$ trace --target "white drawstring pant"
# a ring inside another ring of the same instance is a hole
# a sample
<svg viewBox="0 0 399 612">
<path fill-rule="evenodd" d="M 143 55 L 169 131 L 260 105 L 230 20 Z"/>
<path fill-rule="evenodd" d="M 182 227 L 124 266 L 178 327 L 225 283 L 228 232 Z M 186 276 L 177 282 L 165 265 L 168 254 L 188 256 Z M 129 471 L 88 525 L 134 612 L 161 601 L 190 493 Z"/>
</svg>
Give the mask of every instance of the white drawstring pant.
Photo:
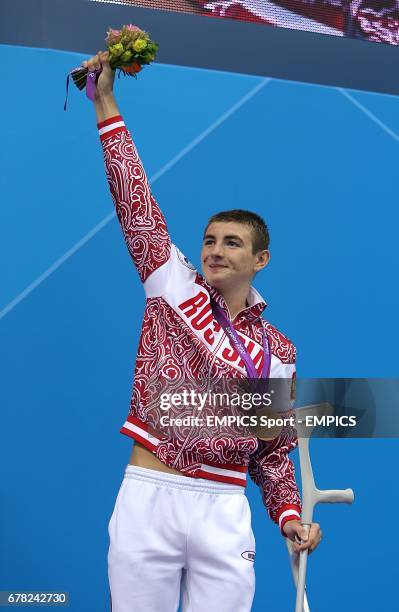
<svg viewBox="0 0 399 612">
<path fill-rule="evenodd" d="M 177 612 L 181 595 L 181 612 L 250 612 L 255 584 L 253 563 L 255 548 L 249 505 L 242 486 L 165 473 L 128 465 L 120 488 L 109 524 L 110 546 L 108 556 L 108 570 L 113 612 Z"/>
</svg>

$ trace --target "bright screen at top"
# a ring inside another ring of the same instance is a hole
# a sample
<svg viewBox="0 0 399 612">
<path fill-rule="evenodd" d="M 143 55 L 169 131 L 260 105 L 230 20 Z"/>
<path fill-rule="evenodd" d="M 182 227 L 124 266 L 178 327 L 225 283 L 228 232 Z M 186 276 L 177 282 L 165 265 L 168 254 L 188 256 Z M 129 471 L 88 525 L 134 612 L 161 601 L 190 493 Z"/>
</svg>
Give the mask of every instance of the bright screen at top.
<svg viewBox="0 0 399 612">
<path fill-rule="evenodd" d="M 399 45 L 399 0 L 209 0 L 93 0 L 95 1 L 134 5 L 149 8 L 193 13 L 221 18 L 227 18 L 260 23 L 285 28 L 302 30 L 337 36 L 345 36 L 394 45 Z"/>
</svg>

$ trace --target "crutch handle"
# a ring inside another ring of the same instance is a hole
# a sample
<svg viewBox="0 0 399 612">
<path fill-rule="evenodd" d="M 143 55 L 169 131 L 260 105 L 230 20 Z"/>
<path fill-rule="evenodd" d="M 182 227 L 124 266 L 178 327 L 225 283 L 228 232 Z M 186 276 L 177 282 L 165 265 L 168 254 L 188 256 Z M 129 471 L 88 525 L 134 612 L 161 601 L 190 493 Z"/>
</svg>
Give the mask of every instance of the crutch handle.
<svg viewBox="0 0 399 612">
<path fill-rule="evenodd" d="M 303 485 L 303 501 L 301 518 L 302 523 L 310 525 L 313 521 L 313 513 L 315 505 L 319 503 L 344 503 L 351 504 L 354 500 L 354 493 L 352 489 L 340 490 L 320 490 L 315 487 L 312 482 L 307 482 L 305 481 Z"/>
<path fill-rule="evenodd" d="M 354 493 L 352 489 L 349 488 L 344 490 L 322 490 L 324 491 L 317 490 L 318 502 L 323 503 L 345 503 L 349 504 L 354 502 Z"/>
</svg>

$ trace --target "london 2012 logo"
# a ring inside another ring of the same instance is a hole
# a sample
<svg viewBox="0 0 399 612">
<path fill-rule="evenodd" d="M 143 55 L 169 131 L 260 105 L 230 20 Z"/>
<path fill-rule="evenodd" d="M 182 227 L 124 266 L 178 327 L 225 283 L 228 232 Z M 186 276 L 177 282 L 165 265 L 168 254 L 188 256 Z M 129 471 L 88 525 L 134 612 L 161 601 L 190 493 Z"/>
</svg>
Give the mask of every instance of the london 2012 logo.
<svg viewBox="0 0 399 612">
<path fill-rule="evenodd" d="M 185 255 L 176 247 L 176 252 L 180 261 L 188 268 L 194 271 L 196 270 L 195 266 L 191 263 Z"/>
</svg>

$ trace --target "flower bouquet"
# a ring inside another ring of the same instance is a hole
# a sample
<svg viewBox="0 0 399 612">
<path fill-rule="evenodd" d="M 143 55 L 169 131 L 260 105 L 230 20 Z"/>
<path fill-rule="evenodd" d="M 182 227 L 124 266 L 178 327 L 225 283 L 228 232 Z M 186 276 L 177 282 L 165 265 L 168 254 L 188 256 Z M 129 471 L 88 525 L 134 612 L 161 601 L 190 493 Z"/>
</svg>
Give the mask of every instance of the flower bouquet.
<svg viewBox="0 0 399 612">
<path fill-rule="evenodd" d="M 123 71 L 124 76 L 128 75 L 137 78 L 137 73 L 141 71 L 143 65 L 148 65 L 154 60 L 158 49 L 158 43 L 152 40 L 147 32 L 132 24 L 125 25 L 119 30 L 109 28 L 105 41 L 108 49 L 108 60 L 112 69 L 119 69 L 118 78 Z M 76 86 L 82 91 L 86 86 L 86 92 L 88 97 L 93 101 L 95 93 L 97 80 L 102 70 L 97 70 L 93 72 L 89 72 L 87 67 L 79 67 L 69 72 L 67 80 L 67 96 L 68 98 L 69 76 L 71 76 Z M 63 109 L 66 110 L 66 101 Z"/>
</svg>

